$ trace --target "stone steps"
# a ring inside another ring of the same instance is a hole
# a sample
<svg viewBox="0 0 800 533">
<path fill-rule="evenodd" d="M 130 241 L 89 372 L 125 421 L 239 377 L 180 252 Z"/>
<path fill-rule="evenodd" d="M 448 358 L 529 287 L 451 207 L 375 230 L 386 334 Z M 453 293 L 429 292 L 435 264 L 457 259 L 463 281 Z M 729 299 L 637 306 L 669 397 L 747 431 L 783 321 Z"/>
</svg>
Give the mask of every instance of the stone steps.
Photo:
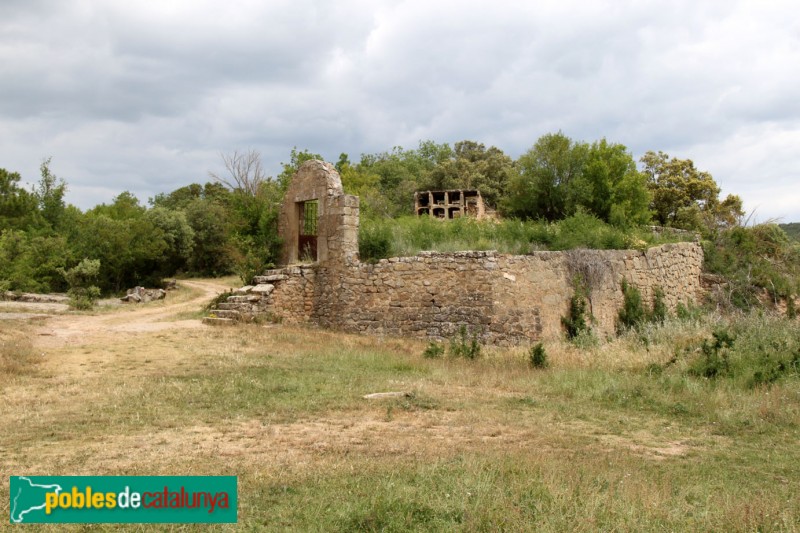
<svg viewBox="0 0 800 533">
<path fill-rule="evenodd" d="M 241 316 L 240 311 L 233 309 L 215 309 L 210 312 L 213 316 L 217 318 L 224 318 L 238 320 Z"/>
<path fill-rule="evenodd" d="M 238 321 L 228 318 L 204 317 L 202 321 L 204 324 L 216 326 L 225 326 L 236 325 Z"/>
</svg>

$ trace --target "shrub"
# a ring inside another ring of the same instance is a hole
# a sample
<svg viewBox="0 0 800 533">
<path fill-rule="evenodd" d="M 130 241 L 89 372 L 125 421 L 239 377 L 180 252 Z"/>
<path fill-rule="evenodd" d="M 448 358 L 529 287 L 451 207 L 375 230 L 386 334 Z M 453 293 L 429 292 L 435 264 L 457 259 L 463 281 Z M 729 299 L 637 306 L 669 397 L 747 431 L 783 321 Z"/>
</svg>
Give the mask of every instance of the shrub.
<svg viewBox="0 0 800 533">
<path fill-rule="evenodd" d="M 360 260 L 366 262 L 376 262 L 380 259 L 389 258 L 392 248 L 392 232 L 390 227 L 386 224 L 379 221 L 365 221 L 362 225 L 359 232 L 359 252 Z"/>
<path fill-rule="evenodd" d="M 679 302 L 676 307 L 676 317 L 681 320 L 698 320 L 703 316 L 704 312 L 702 308 L 691 304 L 686 304 Z"/>
<path fill-rule="evenodd" d="M 716 299 L 713 303 L 724 308 L 732 307 L 744 310 L 765 304 L 760 298 L 764 290 L 769 295 L 771 303 L 776 304 L 779 300 L 797 292 L 800 282 L 800 244 L 791 240 L 778 226 L 771 224 L 760 224 L 752 227 L 736 227 L 720 232 L 713 241 L 704 242 L 705 262 L 704 269 L 708 272 L 720 275 L 725 279 L 725 291 L 712 291 L 709 296 Z"/>
<path fill-rule="evenodd" d="M 573 283 L 574 287 L 574 293 L 570 300 L 570 305 L 567 316 L 561 318 L 562 325 L 565 329 L 568 339 L 572 340 L 589 331 L 589 327 L 586 316 L 587 312 L 587 290 L 585 286 L 585 282 L 580 277 L 576 277 Z"/>
<path fill-rule="evenodd" d="M 539 369 L 544 369 L 548 367 L 549 363 L 547 355 L 544 347 L 541 342 L 531 347 L 529 354 L 529 363 L 532 368 Z"/>
<path fill-rule="evenodd" d="M 663 289 L 659 286 L 654 287 L 653 300 L 653 307 L 652 312 L 650 315 L 650 321 L 661 324 L 664 323 L 668 315 L 667 307 L 664 299 L 665 295 Z"/>
<path fill-rule="evenodd" d="M 423 352 L 423 357 L 428 358 L 439 358 L 443 356 L 445 351 L 444 346 L 440 343 L 435 341 L 431 341 L 428 345 Z"/>
<path fill-rule="evenodd" d="M 87 310 L 93 307 L 100 295 L 100 289 L 92 284 L 97 280 L 100 270 L 100 260 L 95 260 L 85 259 L 69 270 L 59 269 L 69 286 L 68 294 L 70 297 L 69 305 L 76 309 L 83 310 Z"/>
<path fill-rule="evenodd" d="M 457 334 L 451 341 L 449 351 L 451 356 L 456 357 L 463 357 L 469 359 L 475 359 L 479 357 L 481 352 L 481 347 L 478 339 L 478 335 L 475 331 L 470 337 L 466 326 L 462 324 Z"/>
<path fill-rule="evenodd" d="M 647 315 L 643 305 L 640 291 L 634 286 L 628 284 L 627 280 L 623 279 L 621 285 L 624 299 L 623 305 L 618 314 L 617 327 L 617 331 L 620 333 L 624 331 L 635 327 L 646 320 Z"/>
<path fill-rule="evenodd" d="M 735 336 L 725 329 L 720 329 L 712 333 L 713 341 L 704 340 L 701 347 L 702 357 L 695 361 L 692 365 L 689 370 L 691 374 L 707 378 L 714 378 L 728 375 L 730 370 L 729 357 L 729 351 L 733 347 L 735 340 Z"/>
</svg>

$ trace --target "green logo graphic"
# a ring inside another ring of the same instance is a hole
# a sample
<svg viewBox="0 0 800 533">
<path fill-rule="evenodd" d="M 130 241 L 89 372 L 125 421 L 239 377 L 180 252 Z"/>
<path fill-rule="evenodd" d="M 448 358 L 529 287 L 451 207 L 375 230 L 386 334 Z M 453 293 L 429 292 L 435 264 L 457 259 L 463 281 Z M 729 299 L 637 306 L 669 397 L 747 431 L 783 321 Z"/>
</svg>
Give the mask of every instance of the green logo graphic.
<svg viewBox="0 0 800 533">
<path fill-rule="evenodd" d="M 233 476 L 11 476 L 10 481 L 10 523 L 235 523 L 237 519 L 237 478 Z"/>
</svg>

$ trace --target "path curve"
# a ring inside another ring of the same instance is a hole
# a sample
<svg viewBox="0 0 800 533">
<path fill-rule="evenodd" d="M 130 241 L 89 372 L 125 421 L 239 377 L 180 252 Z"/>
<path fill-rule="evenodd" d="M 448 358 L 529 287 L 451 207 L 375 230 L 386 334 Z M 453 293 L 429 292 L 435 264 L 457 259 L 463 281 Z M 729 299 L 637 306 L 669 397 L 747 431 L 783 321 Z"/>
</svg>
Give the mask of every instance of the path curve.
<svg viewBox="0 0 800 533">
<path fill-rule="evenodd" d="M 165 300 L 148 304 L 130 304 L 111 312 L 92 315 L 60 315 L 50 317 L 35 333 L 34 345 L 39 348 L 48 349 L 57 348 L 61 346 L 87 343 L 93 337 L 117 333 L 139 333 L 163 330 L 204 327 L 200 318 L 176 319 L 176 315 L 198 311 L 219 293 L 229 290 L 229 286 L 213 280 L 181 280 L 179 286 L 199 290 L 198 294 L 189 299 L 171 303 L 169 292 Z"/>
</svg>

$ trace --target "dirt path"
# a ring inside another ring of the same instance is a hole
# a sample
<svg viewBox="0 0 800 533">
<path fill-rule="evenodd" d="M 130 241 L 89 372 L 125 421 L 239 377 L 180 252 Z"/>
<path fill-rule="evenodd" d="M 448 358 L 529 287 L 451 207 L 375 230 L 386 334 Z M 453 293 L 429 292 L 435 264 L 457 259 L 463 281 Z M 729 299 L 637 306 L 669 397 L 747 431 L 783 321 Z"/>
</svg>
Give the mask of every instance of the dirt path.
<svg viewBox="0 0 800 533">
<path fill-rule="evenodd" d="M 34 349 L 49 357 L 45 357 L 43 367 L 58 370 L 59 375 L 75 374 L 69 370 L 85 372 L 87 365 L 95 370 L 122 362 L 109 347 L 142 344 L 151 333 L 166 330 L 205 328 L 200 317 L 190 315 L 199 311 L 216 295 L 231 288 L 222 282 L 211 280 L 186 280 L 178 283 L 184 290 L 189 289 L 190 293 L 171 292 L 165 300 L 142 305 L 132 305 L 106 313 L 90 315 L 58 315 L 49 317 L 42 325 L 34 330 Z M 130 361 L 138 359 L 135 350 L 123 359 Z M 105 349 L 89 349 L 100 346 Z"/>
</svg>

